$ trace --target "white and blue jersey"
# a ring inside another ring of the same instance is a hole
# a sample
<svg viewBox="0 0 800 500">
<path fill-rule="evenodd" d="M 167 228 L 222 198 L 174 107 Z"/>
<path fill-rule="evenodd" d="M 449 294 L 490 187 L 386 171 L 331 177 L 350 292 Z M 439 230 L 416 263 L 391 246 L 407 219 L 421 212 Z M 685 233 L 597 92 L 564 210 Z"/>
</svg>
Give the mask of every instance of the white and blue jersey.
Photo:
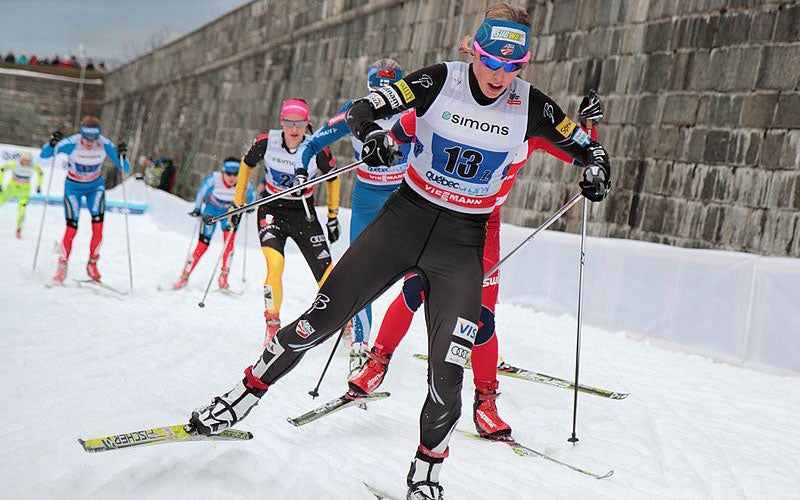
<svg viewBox="0 0 800 500">
<path fill-rule="evenodd" d="M 225 214 L 233 204 L 236 187 L 236 184 L 228 185 L 225 183 L 221 172 L 215 171 L 208 175 L 201 184 L 195 200 L 195 210 L 205 215 L 207 214 L 216 217 Z M 202 234 L 209 242 L 215 231 L 216 224 L 207 225 L 203 224 L 200 230 Z M 226 218 L 219 221 L 223 231 L 229 230 L 230 224 L 229 219 Z M 248 184 L 247 193 L 247 203 L 253 202 L 254 198 L 253 190 Z"/>
<path fill-rule="evenodd" d="M 46 142 L 42 147 L 40 157 L 44 159 L 53 157 L 56 148 L 59 155 L 67 156 L 67 176 L 64 189 L 64 202 L 65 218 L 77 225 L 83 198 L 92 216 L 92 221 L 102 221 L 105 209 L 105 184 L 102 174 L 102 165 L 108 155 L 117 168 L 126 173 L 131 169 L 126 157 L 124 161 L 124 167 L 120 162 L 116 149 L 112 142 L 104 136 L 100 136 L 97 141 L 85 141 L 78 133 L 61 140 L 55 148 Z"/>
<path fill-rule="evenodd" d="M 82 139 L 80 134 L 75 134 L 61 140 L 56 147 L 58 153 L 67 156 L 67 179 L 75 182 L 90 183 L 102 177 L 102 165 L 107 155 L 118 169 L 126 173 L 131 169 L 126 157 L 123 168 L 115 147 L 109 139 L 101 135 L 97 141 L 87 141 Z M 54 149 L 49 143 L 45 143 L 42 147 L 40 158 L 44 159 L 52 157 L 54 153 Z"/>
</svg>

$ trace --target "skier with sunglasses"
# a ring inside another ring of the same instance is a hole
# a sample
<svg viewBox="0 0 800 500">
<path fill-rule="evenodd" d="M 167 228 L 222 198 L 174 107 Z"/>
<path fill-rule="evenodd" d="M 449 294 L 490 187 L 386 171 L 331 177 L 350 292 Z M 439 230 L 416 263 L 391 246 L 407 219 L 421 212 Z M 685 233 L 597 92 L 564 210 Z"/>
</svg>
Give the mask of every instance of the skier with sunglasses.
<svg viewBox="0 0 800 500">
<path fill-rule="evenodd" d="M 420 417 L 420 440 L 407 477 L 407 500 L 443 499 L 439 476 L 451 436 L 460 417 L 463 371 L 478 330 L 481 306 L 482 261 L 487 221 L 495 206 L 505 172 L 513 162 L 521 145 L 531 137 L 542 137 L 585 166 L 581 190 L 592 201 L 602 201 L 610 190 L 610 162 L 607 152 L 571 121 L 554 101 L 517 76 L 530 56 L 530 19 L 524 10 L 505 4 L 493 4 L 474 37 L 482 50 L 502 65 L 494 70 L 476 54 L 471 63 L 449 62 L 423 68 L 356 101 L 347 114 L 347 124 L 355 136 L 363 141 L 362 160 L 369 165 L 391 165 L 397 151 L 390 134 L 374 121 L 414 107 L 417 115 L 416 141 L 402 185 L 392 194 L 381 211 L 338 262 L 308 310 L 281 330 L 233 388 L 192 413 L 189 425 L 200 434 L 216 434 L 244 419 L 273 385 L 294 367 L 306 351 L 322 343 L 399 278 L 414 271 L 423 279 L 429 352 L 427 397 Z"/>
</svg>

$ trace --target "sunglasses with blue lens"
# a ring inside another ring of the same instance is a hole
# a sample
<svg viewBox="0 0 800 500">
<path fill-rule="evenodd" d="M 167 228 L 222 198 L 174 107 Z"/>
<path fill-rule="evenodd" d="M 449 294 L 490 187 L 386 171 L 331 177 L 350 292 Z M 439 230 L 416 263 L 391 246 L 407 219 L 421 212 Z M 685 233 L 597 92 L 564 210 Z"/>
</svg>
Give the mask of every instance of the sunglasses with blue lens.
<svg viewBox="0 0 800 500">
<path fill-rule="evenodd" d="M 500 69 L 502 67 L 506 73 L 516 72 L 522 69 L 524 63 L 510 62 L 506 62 L 493 58 L 489 56 L 481 55 L 479 58 L 482 64 L 493 71 Z"/>
</svg>

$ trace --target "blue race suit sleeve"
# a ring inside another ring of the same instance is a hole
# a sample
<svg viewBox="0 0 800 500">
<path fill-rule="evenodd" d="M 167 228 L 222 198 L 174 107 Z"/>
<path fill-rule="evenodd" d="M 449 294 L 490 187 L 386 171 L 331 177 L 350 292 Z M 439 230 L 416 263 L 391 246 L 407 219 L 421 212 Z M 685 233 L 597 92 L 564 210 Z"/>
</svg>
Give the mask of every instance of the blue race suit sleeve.
<svg viewBox="0 0 800 500">
<path fill-rule="evenodd" d="M 201 210 L 202 204 L 206 197 L 208 195 L 213 191 L 214 181 L 214 174 L 212 173 L 205 178 L 200 187 L 197 194 L 195 201 L 195 210 L 199 212 Z"/>
<path fill-rule="evenodd" d="M 349 101 L 330 118 L 326 121 L 324 126 L 315 132 L 309 140 L 304 144 L 301 159 L 303 165 L 296 165 L 296 169 L 301 167 L 307 169 L 312 158 L 313 158 L 338 139 L 350 134 L 346 121 L 346 114 L 352 105 L 353 101 Z"/>
<path fill-rule="evenodd" d="M 126 174 L 130 171 L 130 165 L 126 156 L 123 160 L 123 164 L 120 165 L 119 156 L 115 147 L 111 141 L 106 138 L 103 138 L 103 144 L 107 155 L 119 170 Z"/>
<path fill-rule="evenodd" d="M 61 153 L 70 154 L 75 148 L 74 142 L 70 142 L 70 138 L 63 138 L 56 146 L 60 154 Z M 46 159 L 54 156 L 54 147 L 49 144 L 49 142 L 47 142 L 42 145 L 40 156 L 41 159 Z"/>
</svg>

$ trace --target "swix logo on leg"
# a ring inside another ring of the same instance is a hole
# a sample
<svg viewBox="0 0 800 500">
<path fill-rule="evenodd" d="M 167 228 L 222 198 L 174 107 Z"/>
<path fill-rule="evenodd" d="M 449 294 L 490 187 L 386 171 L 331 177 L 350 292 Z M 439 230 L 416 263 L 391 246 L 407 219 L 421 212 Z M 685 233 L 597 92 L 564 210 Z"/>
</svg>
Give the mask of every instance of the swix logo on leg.
<svg viewBox="0 0 800 500">
<path fill-rule="evenodd" d="M 448 349 L 445 359 L 446 362 L 457 365 L 463 367 L 466 365 L 470 353 L 470 349 L 459 344 L 452 341 Z"/>
<path fill-rule="evenodd" d="M 494 275 L 488 278 L 484 278 L 482 287 L 484 288 L 493 286 L 497 286 L 499 282 L 499 278 L 498 274 L 494 274 Z"/>
<path fill-rule="evenodd" d="M 475 340 L 477 334 L 478 328 L 476 324 L 470 321 L 460 317 L 457 317 L 456 325 L 453 331 L 453 335 L 468 341 L 472 344 Z"/>
<path fill-rule="evenodd" d="M 305 339 L 315 332 L 315 330 L 310 324 L 307 320 L 301 320 L 298 324 L 295 331 L 299 336 Z"/>
</svg>

